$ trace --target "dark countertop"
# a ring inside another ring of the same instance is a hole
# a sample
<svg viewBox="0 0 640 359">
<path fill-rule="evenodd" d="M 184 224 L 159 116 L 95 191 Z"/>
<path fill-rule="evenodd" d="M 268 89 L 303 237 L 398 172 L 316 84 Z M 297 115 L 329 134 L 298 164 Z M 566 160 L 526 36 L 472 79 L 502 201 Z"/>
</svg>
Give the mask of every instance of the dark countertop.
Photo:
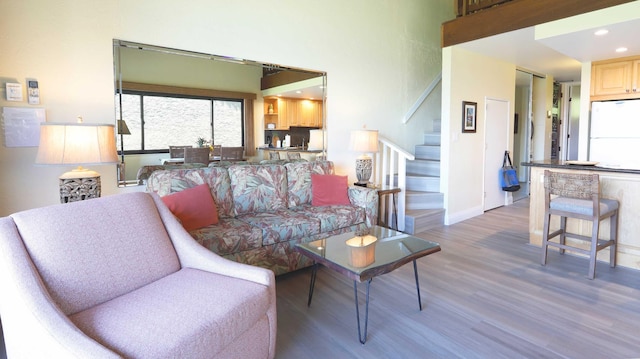
<svg viewBox="0 0 640 359">
<path fill-rule="evenodd" d="M 319 153 L 323 151 L 321 150 L 306 150 L 300 147 L 258 147 L 258 150 L 271 151 L 289 151 L 305 153 Z"/>
<path fill-rule="evenodd" d="M 603 167 L 596 165 L 585 165 L 569 164 L 565 161 L 557 160 L 545 160 L 543 161 L 522 162 L 521 165 L 531 167 L 539 167 L 552 168 L 563 169 L 586 170 L 593 171 L 610 172 L 625 173 L 636 174 L 640 174 L 640 169 L 629 169 L 613 167 Z"/>
</svg>

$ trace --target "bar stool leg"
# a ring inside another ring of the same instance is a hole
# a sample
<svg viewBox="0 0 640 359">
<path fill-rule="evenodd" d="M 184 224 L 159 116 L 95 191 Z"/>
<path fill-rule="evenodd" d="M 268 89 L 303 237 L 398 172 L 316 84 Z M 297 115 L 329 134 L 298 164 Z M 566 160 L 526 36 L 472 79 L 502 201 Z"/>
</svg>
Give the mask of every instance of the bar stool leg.
<svg viewBox="0 0 640 359">
<path fill-rule="evenodd" d="M 567 217 L 562 216 L 561 218 L 560 216 L 560 227 L 562 231 L 559 238 L 559 243 L 563 245 L 566 243 L 566 231 L 567 221 Z M 559 250 L 560 254 L 564 254 L 565 253 L 565 249 L 564 248 L 560 248 Z"/>
<path fill-rule="evenodd" d="M 613 242 L 609 249 L 610 251 L 610 267 L 613 268 L 616 266 L 617 246 L 617 234 L 618 214 L 617 210 L 614 215 L 610 217 L 610 238 Z"/>
<path fill-rule="evenodd" d="M 545 215 L 543 230 L 542 239 L 542 252 L 541 263 L 542 265 L 546 265 L 547 258 L 548 242 L 549 231 L 550 221 L 551 214 L 547 213 Z"/>
<path fill-rule="evenodd" d="M 599 223 L 599 219 L 593 219 L 592 234 L 590 252 L 589 272 L 588 277 L 590 279 L 594 279 L 595 275 L 595 271 L 597 254 Z"/>
</svg>

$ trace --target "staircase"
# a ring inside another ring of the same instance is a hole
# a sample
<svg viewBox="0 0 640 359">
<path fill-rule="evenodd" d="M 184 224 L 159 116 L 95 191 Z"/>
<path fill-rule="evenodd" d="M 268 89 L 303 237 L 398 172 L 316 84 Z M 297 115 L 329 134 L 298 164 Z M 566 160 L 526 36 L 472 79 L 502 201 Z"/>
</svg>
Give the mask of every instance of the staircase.
<svg viewBox="0 0 640 359">
<path fill-rule="evenodd" d="M 440 190 L 440 139 L 442 135 L 438 132 L 424 134 L 424 144 L 415 146 L 415 159 L 407 162 L 406 187 L 405 195 L 406 199 L 405 224 L 404 232 L 411 234 L 419 233 L 426 230 L 443 225 L 445 212 L 443 202 L 444 197 Z"/>
<path fill-rule="evenodd" d="M 406 233 L 413 234 L 444 225 L 444 214 L 443 195 L 440 191 L 440 135 L 438 122 L 436 132 L 424 134 L 424 144 L 415 146 L 415 155 L 405 151 L 384 137 L 379 136 L 379 142 L 381 149 L 377 156 L 375 182 L 400 188 L 401 192 L 398 197 L 397 203 L 398 229 Z M 385 211 L 390 217 L 393 212 L 391 202 L 384 202 Z M 388 218 L 386 223 L 393 223 L 393 218 Z"/>
<path fill-rule="evenodd" d="M 444 195 L 440 192 L 440 151 L 441 139 L 440 120 L 435 120 L 432 124 L 432 133 L 424 134 L 424 144 L 415 146 L 415 156 L 387 139 L 379 137 L 380 148 L 375 166 L 375 183 L 397 187 L 401 189 L 397 205 L 397 217 L 399 230 L 412 235 L 444 224 Z M 402 123 L 406 124 L 442 80 L 442 73 L 438 73 L 403 118 Z M 384 204 L 387 212 L 391 216 L 393 204 L 388 201 Z M 387 223 L 393 223 L 390 217 Z"/>
</svg>

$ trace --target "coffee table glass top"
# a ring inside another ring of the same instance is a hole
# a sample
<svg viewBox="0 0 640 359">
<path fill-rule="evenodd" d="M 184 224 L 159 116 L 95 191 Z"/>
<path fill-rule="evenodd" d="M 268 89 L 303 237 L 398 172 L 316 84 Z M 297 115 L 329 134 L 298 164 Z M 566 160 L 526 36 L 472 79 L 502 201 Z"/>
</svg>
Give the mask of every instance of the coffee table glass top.
<svg viewBox="0 0 640 359">
<path fill-rule="evenodd" d="M 440 244 L 380 226 L 375 226 L 363 232 L 350 232 L 329 237 L 310 242 L 297 244 L 298 250 L 317 262 L 330 267 L 354 279 L 361 281 L 393 270 L 404 264 L 428 254 L 440 251 Z"/>
</svg>

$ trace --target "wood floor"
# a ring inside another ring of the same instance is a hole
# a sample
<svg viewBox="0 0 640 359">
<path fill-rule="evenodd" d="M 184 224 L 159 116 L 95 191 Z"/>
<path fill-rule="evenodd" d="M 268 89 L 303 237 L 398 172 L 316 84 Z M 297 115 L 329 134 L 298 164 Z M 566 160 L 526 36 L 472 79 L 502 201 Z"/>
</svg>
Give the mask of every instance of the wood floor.
<svg viewBox="0 0 640 359">
<path fill-rule="evenodd" d="M 310 270 L 302 270 L 277 278 L 278 319 L 277 359 L 296 358 L 629 358 L 640 357 L 640 271 L 619 267 L 611 270 L 606 262 L 598 262 L 595 280 L 587 280 L 587 259 L 550 252 L 547 266 L 540 266 L 540 248 L 528 245 L 528 200 L 513 205 L 492 210 L 481 216 L 453 225 L 421 233 L 416 236 L 440 242 L 443 251 L 417 260 L 424 310 L 419 312 L 412 265 L 407 265 L 393 272 L 374 279 L 371 285 L 369 331 L 367 343 L 363 346 L 358 342 L 352 282 L 323 267 L 319 270 L 311 308 L 306 306 Z M 362 309 L 364 295 L 359 295 Z"/>
</svg>

